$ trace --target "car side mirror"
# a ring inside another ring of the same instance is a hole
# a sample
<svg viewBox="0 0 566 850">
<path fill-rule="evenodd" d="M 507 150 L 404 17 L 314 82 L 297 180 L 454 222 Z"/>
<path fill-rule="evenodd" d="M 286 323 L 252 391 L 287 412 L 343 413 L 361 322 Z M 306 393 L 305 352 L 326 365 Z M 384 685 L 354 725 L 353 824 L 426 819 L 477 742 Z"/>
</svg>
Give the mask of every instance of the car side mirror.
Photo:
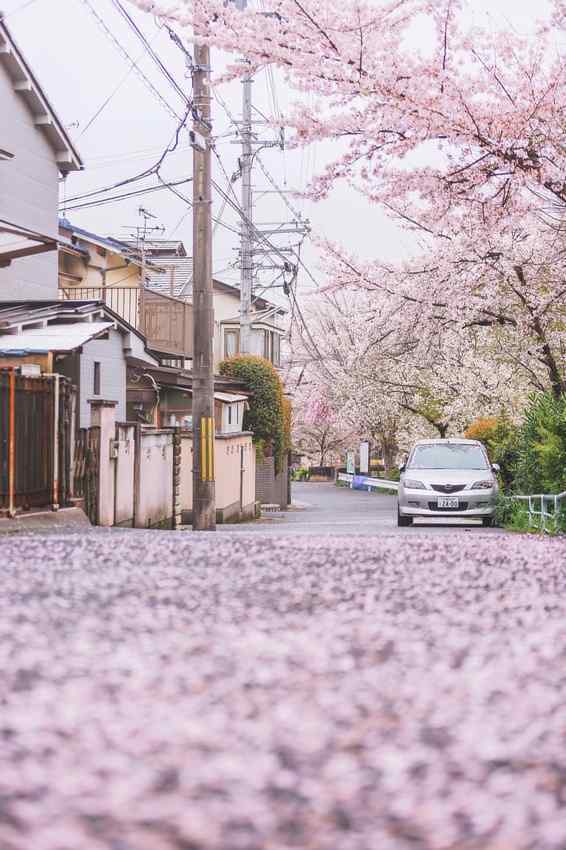
<svg viewBox="0 0 566 850">
<path fill-rule="evenodd" d="M 501 470 L 500 465 L 496 463 L 492 464 L 492 471 L 497 474 L 499 474 Z"/>
<path fill-rule="evenodd" d="M 406 464 L 404 463 L 399 466 L 399 470 L 400 474 L 404 473 L 406 469 Z"/>
</svg>

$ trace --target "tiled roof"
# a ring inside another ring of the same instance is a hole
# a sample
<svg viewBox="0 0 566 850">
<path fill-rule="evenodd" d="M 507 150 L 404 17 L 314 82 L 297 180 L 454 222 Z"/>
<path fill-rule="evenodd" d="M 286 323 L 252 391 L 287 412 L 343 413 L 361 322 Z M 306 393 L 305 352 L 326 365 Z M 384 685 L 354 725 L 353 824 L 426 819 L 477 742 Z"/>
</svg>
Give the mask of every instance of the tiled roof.
<svg viewBox="0 0 566 850">
<path fill-rule="evenodd" d="M 183 242 L 179 240 L 153 239 L 147 239 L 143 241 L 146 254 L 153 257 L 158 255 L 164 257 L 164 256 L 171 257 L 175 256 L 182 257 L 186 257 L 187 253 Z M 126 244 L 132 249 L 139 250 L 139 244 L 137 240 L 133 239 L 123 239 L 122 242 Z"/>
<path fill-rule="evenodd" d="M 147 286 L 151 289 L 166 295 L 172 295 L 189 301 L 192 296 L 193 263 L 190 257 L 166 258 L 157 257 L 154 255 L 152 259 L 163 271 L 154 270 L 147 268 L 146 273 Z"/>
</svg>

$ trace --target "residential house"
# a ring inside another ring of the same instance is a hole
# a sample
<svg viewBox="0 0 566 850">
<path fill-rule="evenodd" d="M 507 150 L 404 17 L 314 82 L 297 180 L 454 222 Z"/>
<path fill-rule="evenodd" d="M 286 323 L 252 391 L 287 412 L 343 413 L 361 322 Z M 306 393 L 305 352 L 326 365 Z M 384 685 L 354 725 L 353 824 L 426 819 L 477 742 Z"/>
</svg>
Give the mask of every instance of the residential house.
<svg viewBox="0 0 566 850">
<path fill-rule="evenodd" d="M 59 223 L 59 295 L 62 299 L 77 300 L 96 300 L 102 302 L 147 338 L 149 348 L 160 362 L 182 368 L 192 355 L 192 308 L 188 302 L 147 288 L 150 275 L 160 273 L 160 267 L 145 259 L 134 247 L 117 239 L 107 238 L 75 226 L 63 218 Z"/>
<path fill-rule="evenodd" d="M 160 366 L 151 366 L 131 356 L 128 360 L 127 410 L 129 422 L 153 423 L 158 427 L 175 427 L 192 428 L 192 372 Z M 215 389 L 215 430 L 217 435 L 242 433 L 244 413 L 250 395 L 243 383 L 226 376 L 216 376 L 214 381 Z"/>
<path fill-rule="evenodd" d="M 0 137 L 0 301 L 57 299 L 58 276 L 57 243 L 58 221 L 59 180 L 82 168 L 82 160 L 0 14 L 0 101 L 2 108 Z"/>
<path fill-rule="evenodd" d="M 59 374 L 69 378 L 78 391 L 77 425 L 84 429 L 91 425 L 91 401 L 102 400 L 115 402 L 117 421 L 125 421 L 127 414 L 127 366 L 129 356 L 148 367 L 157 367 L 158 361 L 149 353 L 144 337 L 107 306 L 98 302 L 58 301 L 26 302 L 0 305 L 0 367 L 13 366 L 35 366 L 39 373 Z"/>
<path fill-rule="evenodd" d="M 188 256 L 183 241 L 154 239 L 144 242 L 145 255 L 153 265 L 148 268 L 148 287 L 153 291 L 169 296 L 188 300 L 192 299 L 192 259 Z M 237 355 L 240 350 L 240 291 L 238 287 L 213 279 L 215 324 L 214 356 L 216 369 L 223 359 Z M 253 353 L 266 358 L 278 368 L 281 364 L 281 342 L 286 332 L 283 322 L 286 310 L 262 297 L 255 297 L 253 305 L 252 344 Z"/>
</svg>

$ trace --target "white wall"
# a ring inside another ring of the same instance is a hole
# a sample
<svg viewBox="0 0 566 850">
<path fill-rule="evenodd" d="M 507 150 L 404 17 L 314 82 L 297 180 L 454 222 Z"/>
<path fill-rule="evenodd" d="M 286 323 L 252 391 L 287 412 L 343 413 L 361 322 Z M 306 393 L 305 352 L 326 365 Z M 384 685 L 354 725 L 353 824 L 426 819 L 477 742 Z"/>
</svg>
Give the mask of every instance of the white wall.
<svg viewBox="0 0 566 850">
<path fill-rule="evenodd" d="M 245 401 L 231 404 L 226 403 L 222 405 L 222 434 L 235 433 L 239 433 L 242 431 L 245 408 Z"/>
<path fill-rule="evenodd" d="M 243 509 L 253 509 L 255 501 L 255 471 L 256 467 L 255 450 L 251 435 L 239 433 L 232 435 L 217 436 L 215 442 L 216 508 L 220 511 L 225 511 L 232 506 L 239 506 L 240 492 L 242 449 L 244 456 L 243 495 Z M 186 432 L 182 434 L 181 447 L 181 479 L 180 490 L 181 508 L 183 512 L 192 512 L 192 494 L 193 488 L 192 475 L 193 469 L 192 432 Z"/>
<path fill-rule="evenodd" d="M 115 524 L 129 526 L 133 524 L 134 516 L 134 479 L 135 457 L 135 439 L 136 425 L 118 425 L 116 429 L 116 438 L 118 442 L 116 449 L 117 455 L 115 462 L 116 466 L 115 483 Z"/>
<path fill-rule="evenodd" d="M 80 360 L 80 427 L 90 427 L 90 408 L 87 400 L 96 398 L 117 402 L 116 415 L 116 421 L 126 421 L 127 416 L 126 409 L 126 361 L 123 349 L 123 337 L 117 330 L 109 330 L 108 339 L 92 340 L 84 345 Z M 99 396 L 94 396 L 94 364 L 96 360 L 101 364 L 101 391 Z"/>
<path fill-rule="evenodd" d="M 49 236 L 58 236 L 58 180 L 59 174 L 54 152 L 40 130 L 34 126 L 34 120 L 20 96 L 15 93 L 11 82 L 4 69 L 0 65 L 1 146 L 16 156 L 12 161 L 0 161 L 0 218 L 7 220 Z M 40 299 L 57 299 L 58 264 L 57 251 L 16 260 L 6 268 L 0 268 L 0 300 Z"/>
<path fill-rule="evenodd" d="M 173 438 L 171 432 L 150 431 L 142 433 L 141 444 L 139 513 L 136 519 L 137 528 L 156 526 L 164 522 L 170 521 L 173 513 Z"/>
<path fill-rule="evenodd" d="M 159 364 L 157 359 L 148 354 L 141 339 L 135 333 L 129 333 L 128 337 L 124 337 L 123 345 L 131 350 L 127 355 L 138 359 L 146 361 L 148 364 L 158 366 Z"/>
</svg>

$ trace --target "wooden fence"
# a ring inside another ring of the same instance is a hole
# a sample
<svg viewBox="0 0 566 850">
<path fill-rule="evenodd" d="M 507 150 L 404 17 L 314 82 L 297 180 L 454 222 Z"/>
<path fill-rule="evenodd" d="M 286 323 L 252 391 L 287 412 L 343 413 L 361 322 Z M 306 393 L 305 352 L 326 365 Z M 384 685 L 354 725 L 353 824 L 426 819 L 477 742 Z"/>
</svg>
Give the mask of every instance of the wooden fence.
<svg viewBox="0 0 566 850">
<path fill-rule="evenodd" d="M 20 375 L 15 369 L 0 369 L 0 510 L 12 516 L 19 510 L 27 511 L 37 507 L 66 505 L 71 496 L 71 447 L 72 443 L 74 390 L 66 379 L 59 376 L 28 377 Z"/>
</svg>

